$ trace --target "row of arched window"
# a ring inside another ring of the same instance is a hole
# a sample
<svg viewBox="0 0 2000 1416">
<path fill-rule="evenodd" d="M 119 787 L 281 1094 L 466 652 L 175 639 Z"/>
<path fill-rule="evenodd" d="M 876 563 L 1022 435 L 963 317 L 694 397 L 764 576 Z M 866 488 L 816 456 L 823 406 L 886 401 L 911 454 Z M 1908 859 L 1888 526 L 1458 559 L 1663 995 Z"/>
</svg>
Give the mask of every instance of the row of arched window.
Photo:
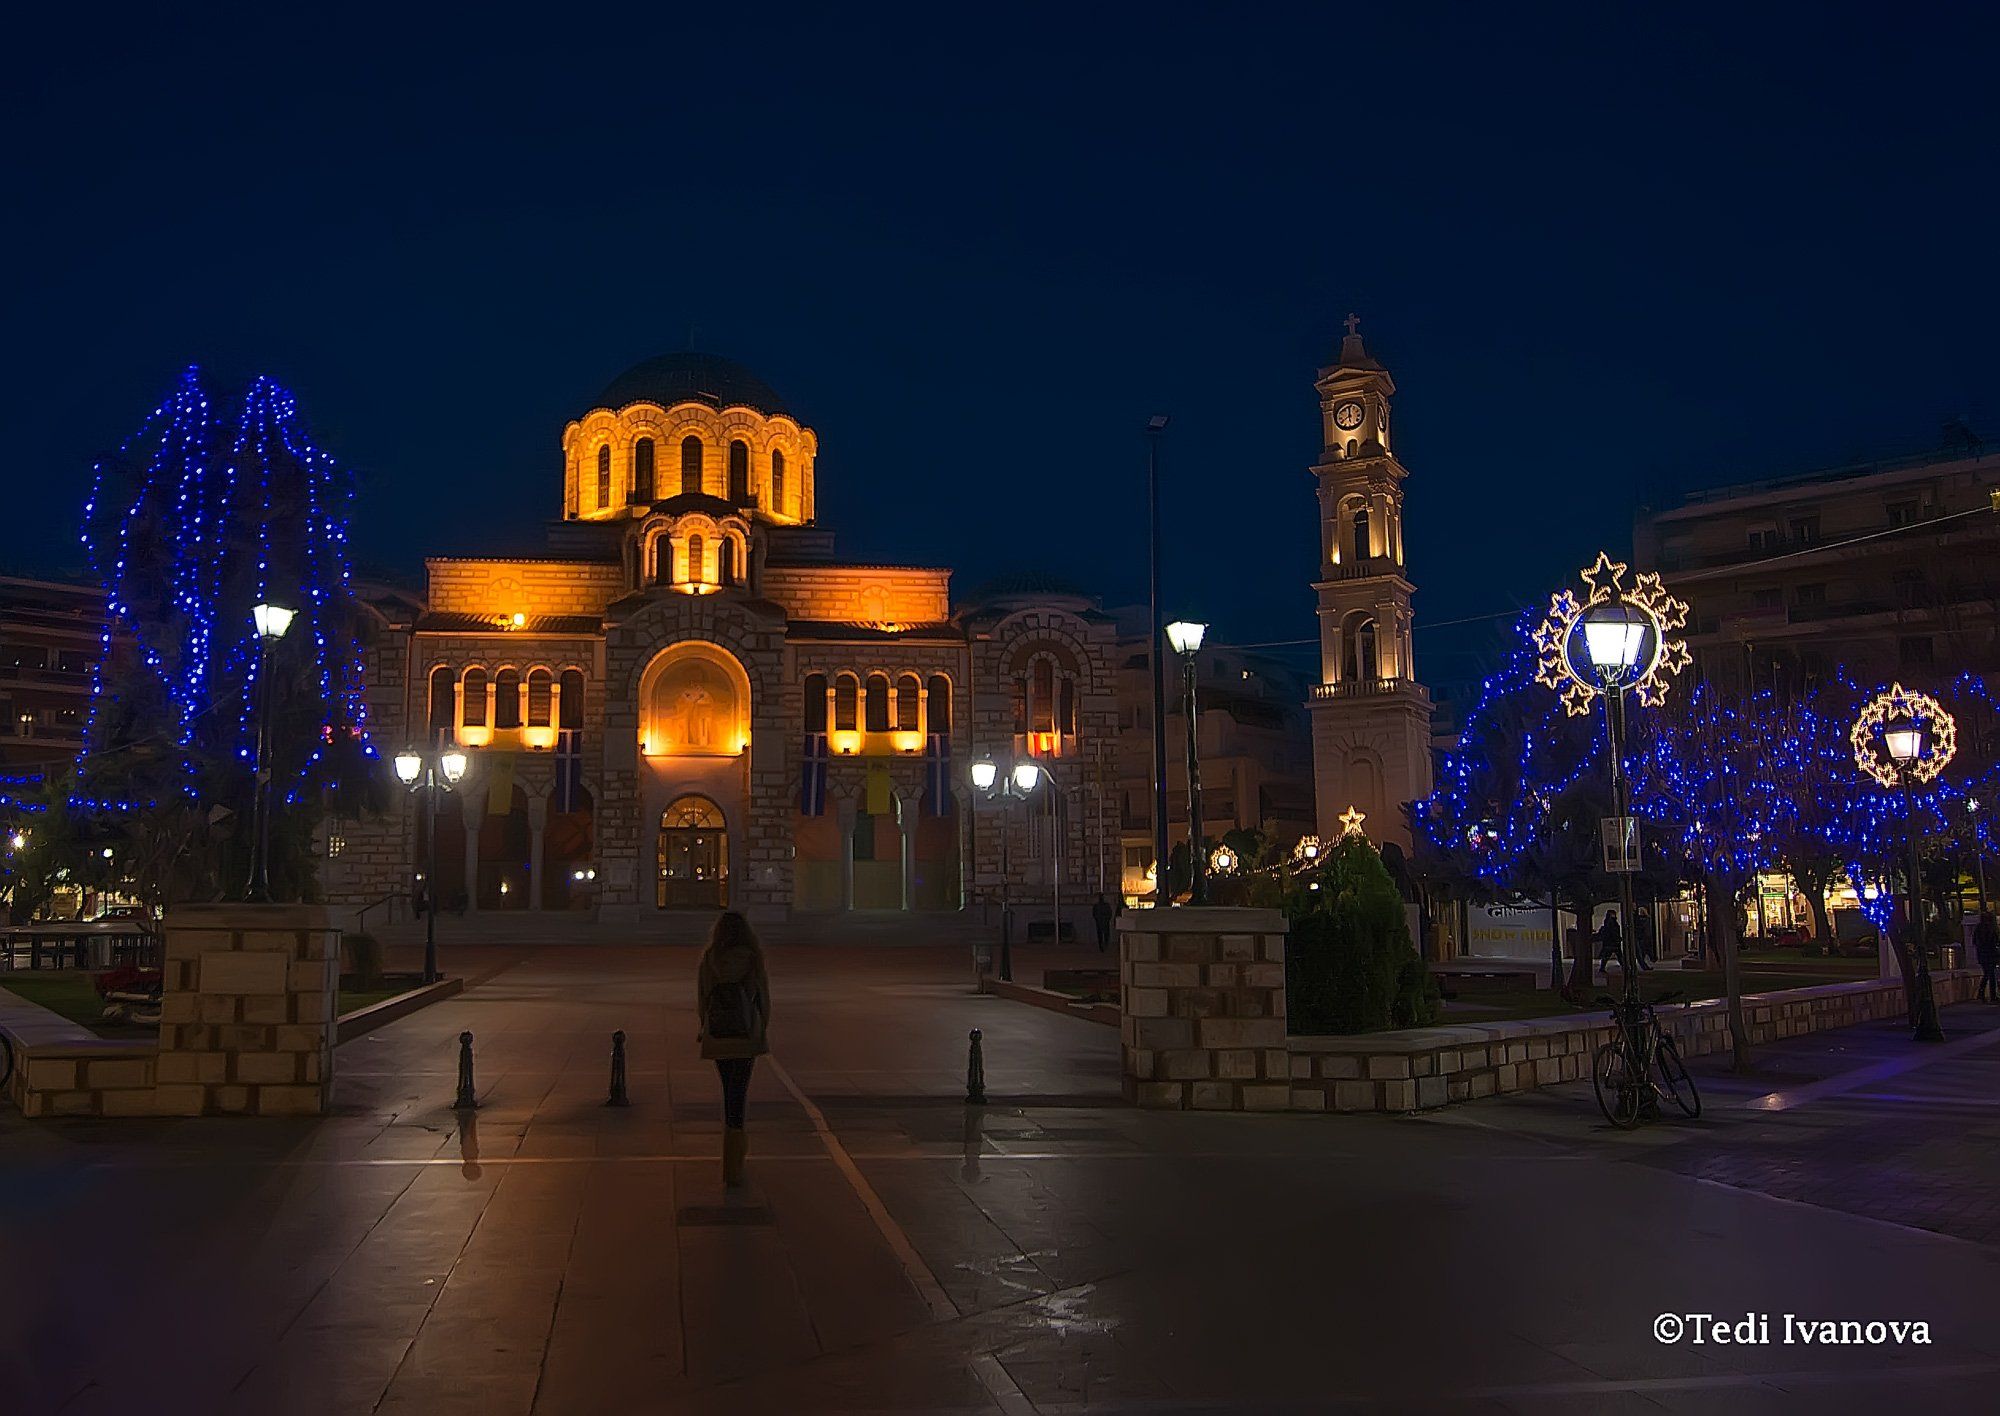
<svg viewBox="0 0 2000 1416">
<path fill-rule="evenodd" d="M 442 665 L 432 668 L 428 683 L 428 726 L 432 739 L 455 736 L 462 728 L 513 730 L 525 727 L 575 729 L 583 727 L 584 677 L 580 669 L 568 668 L 559 673 L 539 665 L 524 672 L 510 665 L 491 671 L 477 665 L 462 670 Z"/>
<path fill-rule="evenodd" d="M 926 682 L 908 671 L 892 679 L 887 673 L 876 671 L 863 677 L 853 672 L 842 672 L 830 678 L 817 672 L 805 678 L 804 729 L 807 733 L 845 732 L 950 734 L 951 728 L 951 684 L 947 675 L 933 674 Z"/>
<path fill-rule="evenodd" d="M 679 495 L 702 493 L 706 445 L 698 435 L 690 434 L 681 440 L 678 490 L 671 490 L 658 484 L 655 441 L 649 437 L 638 438 L 633 446 L 630 504 L 641 505 Z M 732 440 L 728 447 L 725 498 L 736 505 L 748 505 L 752 498 L 751 471 L 751 449 L 745 440 Z M 786 458 L 781 450 L 773 448 L 769 453 L 767 510 L 788 515 Z M 607 442 L 596 450 L 596 509 L 613 508 L 615 495 L 612 448 Z"/>
<path fill-rule="evenodd" d="M 719 532 L 690 532 L 684 535 L 672 532 L 656 535 L 650 544 L 652 582 L 661 585 L 715 585 L 726 587 L 748 583 L 748 545 L 739 533 Z"/>
</svg>

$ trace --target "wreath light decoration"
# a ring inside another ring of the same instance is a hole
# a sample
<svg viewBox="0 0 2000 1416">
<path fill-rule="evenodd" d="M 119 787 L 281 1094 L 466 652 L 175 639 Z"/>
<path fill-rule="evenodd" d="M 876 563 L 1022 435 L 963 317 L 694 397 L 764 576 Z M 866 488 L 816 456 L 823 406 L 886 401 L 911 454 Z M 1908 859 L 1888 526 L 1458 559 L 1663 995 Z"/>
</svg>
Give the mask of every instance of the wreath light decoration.
<svg viewBox="0 0 2000 1416">
<path fill-rule="evenodd" d="M 1581 597 L 1569 588 L 1552 595 L 1549 612 L 1530 636 L 1538 654 L 1536 681 L 1560 694 L 1568 716 L 1586 716 L 1602 690 L 1588 664 L 1579 665 L 1571 655 L 1580 637 L 1576 631 L 1590 610 L 1602 604 L 1617 603 L 1632 608 L 1646 621 L 1651 631 L 1649 656 L 1642 666 L 1636 666 L 1629 685 L 1643 706 L 1656 709 L 1663 703 L 1672 676 L 1684 670 L 1692 660 L 1684 639 L 1672 636 L 1687 625 L 1688 606 L 1665 588 L 1656 572 L 1639 573 L 1628 588 L 1623 581 L 1629 566 L 1600 552 L 1595 564 L 1580 573 L 1587 592 Z"/>
<path fill-rule="evenodd" d="M 1849 734 L 1856 764 L 1865 774 L 1886 789 L 1902 786 L 1906 778 L 1919 785 L 1934 781 L 1956 755 L 1956 724 L 1952 716 L 1935 697 L 1894 684 L 1864 706 Z M 1930 728 L 1930 749 L 1907 767 L 1901 767 L 1888 756 L 1882 737 L 1891 723 L 1925 722 Z"/>
</svg>

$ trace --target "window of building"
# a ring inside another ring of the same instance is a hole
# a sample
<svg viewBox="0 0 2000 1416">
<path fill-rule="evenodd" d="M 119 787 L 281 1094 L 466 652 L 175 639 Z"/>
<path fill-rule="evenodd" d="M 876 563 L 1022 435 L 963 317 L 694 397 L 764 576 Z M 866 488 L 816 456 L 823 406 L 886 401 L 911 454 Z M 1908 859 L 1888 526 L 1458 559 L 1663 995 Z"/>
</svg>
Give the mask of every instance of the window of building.
<svg viewBox="0 0 2000 1416">
<path fill-rule="evenodd" d="M 634 445 L 633 501 L 637 503 L 649 503 L 655 499 L 655 444 L 651 438 L 641 438 Z"/>
<path fill-rule="evenodd" d="M 1905 636 L 1898 640 L 1898 651 L 1899 663 L 1906 667 L 1926 667 L 1933 664 L 1933 642 L 1930 636 Z"/>
<path fill-rule="evenodd" d="M 934 675 L 928 681 L 926 703 L 926 732 L 933 734 L 950 734 L 952 725 L 951 683 L 944 675 Z"/>
<path fill-rule="evenodd" d="M 1816 544 L 1820 539 L 1820 518 L 1817 514 L 1792 517 L 1789 524 L 1791 538 L 1795 544 L 1803 546 Z"/>
<path fill-rule="evenodd" d="M 467 669 L 464 675 L 463 706 L 463 725 L 470 727 L 483 727 L 487 725 L 487 696 L 488 680 L 486 672 L 480 668 Z"/>
<path fill-rule="evenodd" d="M 522 726 L 521 711 L 521 678 L 517 669 L 504 668 L 495 675 L 495 690 L 496 698 L 494 725 L 497 729 L 506 730 L 517 729 Z"/>
<path fill-rule="evenodd" d="M 681 494 L 701 493 L 702 489 L 703 446 L 699 437 L 691 435 L 683 439 L 681 446 Z"/>
<path fill-rule="evenodd" d="M 859 680 L 852 674 L 841 674 L 834 682 L 834 731 L 853 731 L 859 726 Z"/>
<path fill-rule="evenodd" d="M 1796 585 L 1793 596 L 1795 605 L 1801 608 L 1818 608 L 1826 605 L 1826 587 L 1822 582 Z"/>
<path fill-rule="evenodd" d="M 1905 569 L 1895 573 L 1892 581 L 1898 605 L 1905 608 L 1921 606 L 1929 597 L 1928 581 L 1924 572 L 1919 569 Z"/>
<path fill-rule="evenodd" d="M 1055 679 L 1053 662 L 1045 657 L 1036 661 L 1032 667 L 1030 715 L 1030 731 L 1034 733 L 1052 733 L 1056 731 Z"/>
<path fill-rule="evenodd" d="M 1370 513 L 1365 506 L 1356 509 L 1353 515 L 1354 555 L 1357 560 L 1365 559 L 1372 554 L 1371 545 Z"/>
<path fill-rule="evenodd" d="M 1896 527 L 1912 525 L 1918 520 L 1918 504 L 1914 499 L 1888 503 L 1887 518 L 1889 526 Z"/>
<path fill-rule="evenodd" d="M 564 669 L 559 678 L 560 695 L 559 728 L 566 730 L 579 730 L 583 727 L 584 704 L 584 678 L 581 670 L 573 669 Z"/>
<path fill-rule="evenodd" d="M 428 730 L 432 743 L 450 740 L 455 729 L 456 701 L 456 672 L 448 666 L 438 666 L 432 670 L 429 679 L 429 697 Z"/>
<path fill-rule="evenodd" d="M 687 544 L 687 581 L 697 583 L 705 580 L 705 548 L 704 539 L 700 534 L 689 536 Z"/>
<path fill-rule="evenodd" d="M 1752 527 L 1748 533 L 1748 542 L 1751 550 L 1757 552 L 1771 552 L 1781 549 L 1781 536 L 1776 526 Z"/>
<path fill-rule="evenodd" d="M 824 733 L 828 730 L 828 682 L 825 675 L 815 673 L 806 678 L 804 688 L 804 731 L 809 734 Z"/>
<path fill-rule="evenodd" d="M 728 497 L 734 504 L 743 505 L 749 501 L 749 469 L 750 455 L 747 443 L 737 440 L 730 443 L 728 455 Z"/>
<path fill-rule="evenodd" d="M 888 732 L 891 724 L 889 700 L 889 680 L 885 674 L 876 673 L 870 675 L 867 681 L 864 709 L 865 713 L 864 730 L 871 733 Z"/>
<path fill-rule="evenodd" d="M 529 673 L 527 681 L 527 725 L 531 727 L 548 727 L 553 725 L 554 675 L 547 668 L 536 668 Z"/>
<path fill-rule="evenodd" d="M 898 732 L 917 732 L 921 730 L 921 685 L 915 674 L 906 674 L 899 677 L 896 682 L 894 711 L 895 727 Z"/>
<path fill-rule="evenodd" d="M 768 510 L 783 515 L 785 503 L 785 460 L 782 452 L 775 449 L 771 452 L 770 475 L 770 488 L 771 504 Z"/>
<path fill-rule="evenodd" d="M 56 668 L 58 672 L 68 675 L 82 675 L 88 672 L 89 662 L 88 657 L 83 651 L 69 650 L 61 650 L 57 656 Z"/>
<path fill-rule="evenodd" d="M 611 450 L 607 444 L 599 447 L 597 455 L 597 496 L 596 503 L 599 509 L 608 508 L 611 504 L 612 493 Z"/>
<path fill-rule="evenodd" d="M 1777 587 L 1764 587 L 1753 590 L 1753 604 L 1755 608 L 1762 609 L 1779 608 L 1782 602 L 1782 591 Z"/>
<path fill-rule="evenodd" d="M 725 586 L 732 586 L 737 583 L 736 566 L 736 543 L 732 537 L 719 537 L 716 546 L 718 581 Z"/>
</svg>

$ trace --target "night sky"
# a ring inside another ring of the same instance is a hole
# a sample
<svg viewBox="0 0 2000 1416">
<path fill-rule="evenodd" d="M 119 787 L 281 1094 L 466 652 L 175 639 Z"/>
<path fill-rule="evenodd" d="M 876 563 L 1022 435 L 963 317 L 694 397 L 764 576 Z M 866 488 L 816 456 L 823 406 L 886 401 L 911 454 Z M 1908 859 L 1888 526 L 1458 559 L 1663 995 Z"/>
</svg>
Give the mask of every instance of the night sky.
<svg viewBox="0 0 2000 1416">
<path fill-rule="evenodd" d="M 356 549 L 368 570 L 415 580 L 423 554 L 529 550 L 560 503 L 560 431 L 616 372 L 647 355 L 691 346 L 741 359 L 779 388 L 821 438 L 820 512 L 852 557 L 955 565 L 960 590 L 1013 568 L 1055 570 L 1119 603 L 1144 589 L 1143 420 L 1170 412 L 1168 609 L 1205 615 L 1239 644 L 1313 635 L 1315 367 L 1331 361 L 1348 310 L 1396 379 L 1421 673 L 1438 681 L 1466 673 L 1489 617 L 1541 596 L 1599 546 L 1628 547 L 1633 505 L 1691 488 L 1934 445 L 1946 418 L 2000 435 L 1993 21 L 1924 7 L 1190 7 L 1158 6 L 918 7 L 886 20 L 854 7 L 535 7 L 536 27 L 468 8 L 458 26 L 343 8 L 340 30 L 298 6 L 205 25 L 88 9 L 74 30 L 15 33 L 4 86 L 12 260 L 0 411 L 8 437 L 0 568 L 77 569 L 74 528 L 92 455 L 131 432 L 188 361 L 288 381 L 321 439 L 361 476 Z"/>
</svg>

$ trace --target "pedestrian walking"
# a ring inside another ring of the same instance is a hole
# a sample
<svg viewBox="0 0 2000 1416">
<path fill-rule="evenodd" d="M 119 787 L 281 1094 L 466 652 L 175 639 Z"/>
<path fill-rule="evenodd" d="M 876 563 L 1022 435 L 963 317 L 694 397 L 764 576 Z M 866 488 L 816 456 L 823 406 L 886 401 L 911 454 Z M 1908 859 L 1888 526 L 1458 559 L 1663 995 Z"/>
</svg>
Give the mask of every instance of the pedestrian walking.
<svg viewBox="0 0 2000 1416">
<path fill-rule="evenodd" d="M 727 911 L 719 915 L 697 969 L 699 1036 L 702 1057 L 715 1061 L 722 1089 L 724 1120 L 722 1160 L 725 1186 L 742 1186 L 746 1156 L 745 1103 L 755 1058 L 768 1051 L 767 1031 L 770 1014 L 770 994 L 764 958 L 754 933 L 740 912 Z"/>
<path fill-rule="evenodd" d="M 1608 981 L 1609 975 L 1608 963 L 1615 961 L 1622 962 L 1622 933 L 1616 908 L 1608 912 L 1598 932 L 1598 954 L 1597 965 Z"/>
<path fill-rule="evenodd" d="M 1975 952 L 1982 976 L 1977 995 L 1978 999 L 1991 1002 L 2000 1002 L 2000 985 L 1996 985 L 1996 966 L 2000 966 L 2000 927 L 1993 910 L 1983 910 L 1975 927 L 1973 940 Z"/>
<path fill-rule="evenodd" d="M 1633 924 L 1635 953 L 1640 971 L 1649 971 L 1655 963 L 1657 950 L 1655 924 L 1652 914 L 1646 907 L 1640 906 L 1635 909 Z"/>
<path fill-rule="evenodd" d="M 1102 953 L 1107 952 L 1110 942 L 1113 922 L 1116 912 L 1101 890 L 1097 896 L 1091 911 L 1096 930 L 1098 951 Z"/>
</svg>

